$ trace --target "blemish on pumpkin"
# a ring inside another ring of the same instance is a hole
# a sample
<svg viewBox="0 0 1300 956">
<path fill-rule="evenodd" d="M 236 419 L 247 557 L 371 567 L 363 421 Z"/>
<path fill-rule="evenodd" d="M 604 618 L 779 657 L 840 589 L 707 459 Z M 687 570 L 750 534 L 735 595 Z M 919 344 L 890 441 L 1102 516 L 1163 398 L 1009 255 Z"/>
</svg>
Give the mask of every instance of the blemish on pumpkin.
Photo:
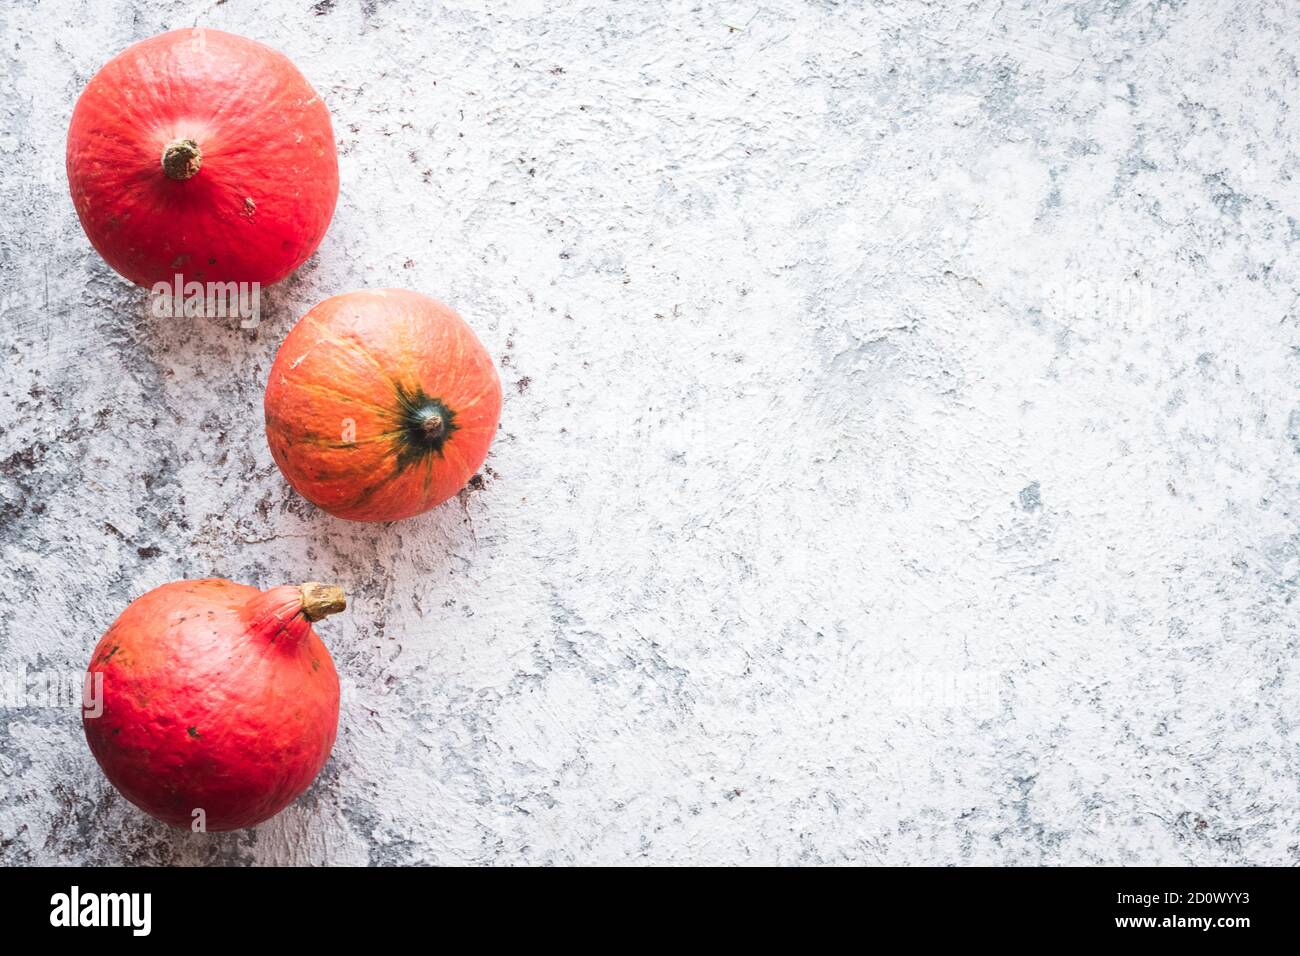
<svg viewBox="0 0 1300 956">
<path fill-rule="evenodd" d="M 242 213 L 246 218 L 252 218 L 256 210 L 256 202 L 250 197 L 244 197 Z"/>
<path fill-rule="evenodd" d="M 313 659 L 311 663 L 312 663 L 312 668 L 314 672 L 319 670 L 320 664 L 319 659 Z"/>
<path fill-rule="evenodd" d="M 201 736 L 196 727 L 194 726 L 190 726 L 187 728 L 187 732 L 191 738 L 197 739 Z"/>
<path fill-rule="evenodd" d="M 111 649 L 105 652 L 100 659 L 100 663 L 107 663 L 117 652 L 120 648 L 120 645 L 113 645 Z"/>
</svg>

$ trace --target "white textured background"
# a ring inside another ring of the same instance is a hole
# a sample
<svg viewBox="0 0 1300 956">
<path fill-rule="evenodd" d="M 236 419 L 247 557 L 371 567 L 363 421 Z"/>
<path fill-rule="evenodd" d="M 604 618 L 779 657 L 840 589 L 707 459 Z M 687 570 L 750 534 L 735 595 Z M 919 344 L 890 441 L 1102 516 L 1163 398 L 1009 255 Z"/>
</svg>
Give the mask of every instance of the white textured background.
<svg viewBox="0 0 1300 956">
<path fill-rule="evenodd" d="M 1300 863 L 1300 676 L 1296 675 L 1300 457 L 1300 184 L 1300 3 L 1246 2 L 541 2 L 6 0 L 0 10 L 0 357 L 0 657 L 6 671 L 82 671 L 97 637 L 131 598 L 170 578 L 218 575 L 264 586 L 313 578 L 344 584 L 353 607 L 320 627 L 346 684 L 339 740 L 327 768 L 303 800 L 254 832 L 197 836 L 155 824 L 111 790 L 88 753 L 74 709 L 0 708 L 0 863 Z M 288 53 L 331 106 L 341 160 L 341 205 L 317 256 L 268 296 L 262 326 L 149 319 L 141 293 L 107 269 L 80 232 L 63 177 L 64 132 L 77 95 L 102 62 L 138 38 L 196 23 L 250 35 Z M 497 356 L 508 397 L 482 487 L 422 518 L 380 527 L 327 518 L 287 490 L 262 438 L 261 388 L 279 341 L 299 315 L 326 295 L 381 284 L 407 286 L 452 302 Z"/>
</svg>

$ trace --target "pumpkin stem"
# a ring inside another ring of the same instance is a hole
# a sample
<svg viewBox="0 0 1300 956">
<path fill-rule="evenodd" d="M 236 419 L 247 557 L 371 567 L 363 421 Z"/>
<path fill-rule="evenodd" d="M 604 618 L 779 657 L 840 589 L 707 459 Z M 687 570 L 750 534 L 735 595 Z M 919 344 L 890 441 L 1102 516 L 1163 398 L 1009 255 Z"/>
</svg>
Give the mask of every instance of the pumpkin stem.
<svg viewBox="0 0 1300 956">
<path fill-rule="evenodd" d="M 446 421 L 443 415 L 436 409 L 430 408 L 421 413 L 422 422 L 420 426 L 426 438 L 431 442 L 435 442 L 443 436 L 446 430 Z"/>
<path fill-rule="evenodd" d="M 201 150 L 194 139 L 180 139 L 169 143 L 163 151 L 162 160 L 162 167 L 168 177 L 176 181 L 185 181 L 197 174 L 202 164 Z"/>
<path fill-rule="evenodd" d="M 308 621 L 316 622 L 331 614 L 339 612 L 346 608 L 346 597 L 341 587 L 314 582 L 307 582 L 298 586 L 302 594 L 303 612 Z"/>
</svg>

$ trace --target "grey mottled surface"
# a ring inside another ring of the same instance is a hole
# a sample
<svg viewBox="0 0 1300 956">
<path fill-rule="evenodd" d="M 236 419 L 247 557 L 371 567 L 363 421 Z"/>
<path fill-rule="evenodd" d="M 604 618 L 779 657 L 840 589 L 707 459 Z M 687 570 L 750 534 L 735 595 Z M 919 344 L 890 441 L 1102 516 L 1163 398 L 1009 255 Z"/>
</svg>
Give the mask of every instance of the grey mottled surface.
<svg viewBox="0 0 1300 956">
<path fill-rule="evenodd" d="M 0 863 L 206 863 L 1300 863 L 1300 677 L 1297 673 L 1300 158 L 1300 5 L 1277 2 L 802 3 L 412 3 L 378 0 L 8 1 L 0 9 L 0 293 L 0 651 L 6 671 L 81 671 L 100 632 L 133 596 L 174 577 L 220 575 L 262 586 L 317 577 L 346 586 L 353 609 L 321 627 L 346 684 L 340 736 L 330 764 L 305 798 L 256 832 L 178 834 L 144 817 L 110 789 L 88 753 L 74 709 L 0 708 Z M 81 233 L 63 181 L 63 138 L 75 96 L 107 56 L 161 29 L 198 24 L 246 33 L 290 54 L 331 106 L 341 157 L 341 206 L 318 255 L 269 295 L 261 327 L 148 318 L 142 295 L 102 264 Z M 299 315 L 327 294 L 373 285 L 406 285 L 454 303 L 498 357 L 508 396 L 483 487 L 423 518 L 378 528 L 335 521 L 295 497 L 275 470 L 261 434 L 261 390 L 278 342 Z"/>
</svg>

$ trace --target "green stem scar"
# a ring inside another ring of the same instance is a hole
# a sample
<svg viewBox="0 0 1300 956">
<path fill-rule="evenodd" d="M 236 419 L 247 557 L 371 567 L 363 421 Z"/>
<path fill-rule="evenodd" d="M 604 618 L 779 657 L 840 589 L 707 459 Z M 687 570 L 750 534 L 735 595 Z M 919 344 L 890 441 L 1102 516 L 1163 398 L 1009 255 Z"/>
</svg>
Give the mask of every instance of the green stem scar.
<svg viewBox="0 0 1300 956">
<path fill-rule="evenodd" d="M 399 470 L 419 462 L 431 455 L 442 456 L 444 445 L 458 428 L 455 412 L 439 398 L 429 396 L 420 387 L 411 392 L 399 385 L 396 390 L 399 413 L 399 426 L 395 440 Z"/>
</svg>

